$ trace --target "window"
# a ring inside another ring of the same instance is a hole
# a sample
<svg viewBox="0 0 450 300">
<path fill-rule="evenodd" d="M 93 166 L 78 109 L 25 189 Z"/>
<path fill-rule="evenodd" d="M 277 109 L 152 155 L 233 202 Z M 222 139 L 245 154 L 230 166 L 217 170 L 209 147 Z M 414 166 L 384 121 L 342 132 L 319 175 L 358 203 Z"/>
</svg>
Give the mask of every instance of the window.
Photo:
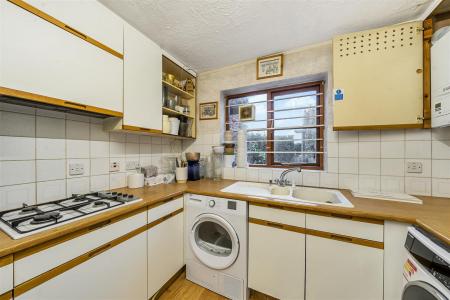
<svg viewBox="0 0 450 300">
<path fill-rule="evenodd" d="M 250 166 L 259 167 L 281 167 L 301 165 L 304 169 L 323 169 L 324 119 L 324 108 L 323 81 L 310 83 L 243 94 L 227 96 L 226 101 L 226 130 L 233 130 L 233 135 L 236 141 L 238 129 L 247 129 L 247 153 Z M 244 105 L 254 105 L 254 119 L 249 121 L 239 121 L 239 107 Z"/>
</svg>

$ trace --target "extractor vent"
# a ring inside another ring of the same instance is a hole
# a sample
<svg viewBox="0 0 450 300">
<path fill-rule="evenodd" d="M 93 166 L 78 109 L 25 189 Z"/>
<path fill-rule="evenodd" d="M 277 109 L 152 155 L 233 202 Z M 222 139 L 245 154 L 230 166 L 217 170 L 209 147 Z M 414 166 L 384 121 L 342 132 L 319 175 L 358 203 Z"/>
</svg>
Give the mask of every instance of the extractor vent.
<svg viewBox="0 0 450 300">
<path fill-rule="evenodd" d="M 412 25 L 410 23 L 391 26 L 380 29 L 360 32 L 339 36 L 334 39 L 334 46 L 337 51 L 338 58 L 343 58 L 358 55 L 364 55 L 373 54 L 382 51 L 389 51 L 397 48 L 412 47 L 416 45 L 422 33 L 422 29 L 416 25 Z"/>
</svg>

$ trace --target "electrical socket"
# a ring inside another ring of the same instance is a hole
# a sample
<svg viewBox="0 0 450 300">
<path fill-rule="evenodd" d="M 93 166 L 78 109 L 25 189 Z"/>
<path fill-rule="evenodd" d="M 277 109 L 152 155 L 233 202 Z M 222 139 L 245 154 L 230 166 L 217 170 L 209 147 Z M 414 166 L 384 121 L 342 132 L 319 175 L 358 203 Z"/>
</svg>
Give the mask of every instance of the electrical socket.
<svg viewBox="0 0 450 300">
<path fill-rule="evenodd" d="M 69 174 L 70 176 L 83 175 L 84 173 L 84 165 L 80 163 L 76 163 L 72 164 L 69 164 Z"/>
<path fill-rule="evenodd" d="M 420 162 L 407 162 L 407 173 L 422 173 L 423 167 L 422 163 Z"/>
<path fill-rule="evenodd" d="M 116 172 L 120 171 L 120 162 L 116 161 L 112 161 L 114 162 L 110 162 L 110 172 Z"/>
<path fill-rule="evenodd" d="M 126 164 L 126 170 L 135 170 L 140 167 L 139 161 L 127 161 Z"/>
</svg>

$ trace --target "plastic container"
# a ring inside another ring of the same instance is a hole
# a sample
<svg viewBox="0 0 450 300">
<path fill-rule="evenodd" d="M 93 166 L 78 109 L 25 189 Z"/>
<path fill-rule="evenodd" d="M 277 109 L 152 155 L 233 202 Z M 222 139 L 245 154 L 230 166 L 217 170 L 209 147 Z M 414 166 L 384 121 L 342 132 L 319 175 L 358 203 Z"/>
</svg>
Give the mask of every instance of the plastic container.
<svg viewBox="0 0 450 300">
<path fill-rule="evenodd" d="M 170 126 L 170 131 L 169 133 L 173 135 L 178 135 L 179 131 L 180 121 L 178 118 L 169 118 Z"/>
<path fill-rule="evenodd" d="M 171 124 L 170 126 L 170 124 L 168 115 L 163 115 L 163 133 L 169 133 L 170 131 Z"/>
<path fill-rule="evenodd" d="M 222 180 L 223 174 L 223 169 L 224 151 L 224 147 L 222 146 L 213 146 L 212 148 L 213 150 L 212 154 L 213 176 L 213 180 L 218 181 L 218 180 Z"/>
</svg>

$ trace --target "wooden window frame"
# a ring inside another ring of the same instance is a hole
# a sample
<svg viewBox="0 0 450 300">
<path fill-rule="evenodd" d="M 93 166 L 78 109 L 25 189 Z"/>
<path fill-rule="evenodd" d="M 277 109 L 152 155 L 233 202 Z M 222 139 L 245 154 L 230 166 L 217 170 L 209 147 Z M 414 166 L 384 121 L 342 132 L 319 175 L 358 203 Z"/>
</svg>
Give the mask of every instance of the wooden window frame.
<svg viewBox="0 0 450 300">
<path fill-rule="evenodd" d="M 236 94 L 226 96 L 225 125 L 227 131 L 230 127 L 229 120 L 229 101 L 233 99 L 245 97 L 262 94 L 266 94 L 268 99 L 272 99 L 273 94 L 277 94 L 285 92 L 287 93 L 294 90 L 310 90 L 315 89 L 318 94 L 317 99 L 317 106 L 316 110 L 317 120 L 317 124 L 321 124 L 325 125 L 324 85 L 324 81 L 315 81 L 306 83 L 274 88 L 255 91 L 246 93 Z M 269 168 L 284 168 L 300 166 L 304 169 L 313 170 L 324 170 L 324 153 L 318 153 L 317 156 L 316 163 L 310 164 L 293 164 L 285 165 L 274 162 L 274 153 L 266 153 L 267 163 L 264 165 L 250 165 L 250 167 Z M 320 126 L 316 128 L 316 139 L 317 137 L 316 146 L 317 152 L 323 152 L 325 139 L 324 136 L 324 126 Z M 274 113 L 269 111 L 273 110 L 274 101 L 267 101 L 267 128 L 273 128 L 273 117 Z M 266 130 L 268 140 L 273 140 L 275 130 Z M 267 143 L 266 151 L 273 152 L 274 142 L 272 141 Z"/>
</svg>

